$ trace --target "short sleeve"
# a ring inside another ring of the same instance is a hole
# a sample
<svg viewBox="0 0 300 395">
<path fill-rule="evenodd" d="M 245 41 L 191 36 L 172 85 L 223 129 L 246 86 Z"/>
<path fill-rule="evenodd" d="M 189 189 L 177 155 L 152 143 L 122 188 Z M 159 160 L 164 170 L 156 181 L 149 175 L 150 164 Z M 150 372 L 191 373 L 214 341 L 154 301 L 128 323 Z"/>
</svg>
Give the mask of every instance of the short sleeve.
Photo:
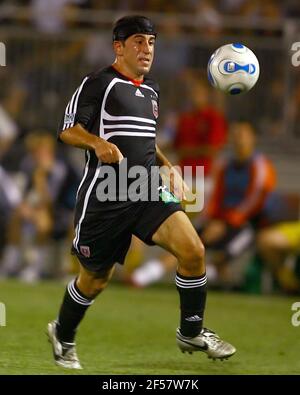
<svg viewBox="0 0 300 395">
<path fill-rule="evenodd" d="M 83 80 L 72 96 L 66 107 L 63 117 L 59 126 L 58 135 L 63 131 L 79 123 L 85 128 L 89 130 L 95 118 L 100 111 L 102 98 L 103 97 L 104 87 L 103 81 L 98 76 L 98 78 L 87 76 Z"/>
</svg>

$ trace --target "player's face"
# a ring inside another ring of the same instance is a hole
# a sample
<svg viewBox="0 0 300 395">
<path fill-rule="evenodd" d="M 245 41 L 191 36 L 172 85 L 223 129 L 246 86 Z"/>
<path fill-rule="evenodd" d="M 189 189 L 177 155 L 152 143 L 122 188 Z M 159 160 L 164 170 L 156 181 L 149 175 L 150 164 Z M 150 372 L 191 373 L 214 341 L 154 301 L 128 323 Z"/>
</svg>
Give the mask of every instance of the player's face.
<svg viewBox="0 0 300 395">
<path fill-rule="evenodd" d="M 236 156 L 242 160 L 247 158 L 252 155 L 255 148 L 255 135 L 253 130 L 251 126 L 247 123 L 236 123 L 232 128 L 232 140 Z"/>
<path fill-rule="evenodd" d="M 121 55 L 123 59 L 123 64 L 129 72 L 133 74 L 137 78 L 147 74 L 150 70 L 152 63 L 154 54 L 155 36 L 151 35 L 141 34 L 136 34 L 127 38 L 123 45 L 121 50 L 122 54 Z"/>
</svg>

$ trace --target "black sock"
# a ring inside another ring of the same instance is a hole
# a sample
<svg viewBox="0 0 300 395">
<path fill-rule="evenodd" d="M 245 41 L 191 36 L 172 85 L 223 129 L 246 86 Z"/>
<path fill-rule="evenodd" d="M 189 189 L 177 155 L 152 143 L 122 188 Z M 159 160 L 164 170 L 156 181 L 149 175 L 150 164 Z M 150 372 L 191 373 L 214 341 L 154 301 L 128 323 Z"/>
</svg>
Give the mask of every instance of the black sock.
<svg viewBox="0 0 300 395">
<path fill-rule="evenodd" d="M 58 339 L 64 342 L 70 343 L 74 342 L 75 333 L 77 328 L 85 313 L 88 307 L 93 303 L 92 299 L 88 298 L 81 293 L 76 284 L 76 278 L 68 284 L 64 297 L 60 310 L 58 318 L 57 333 Z"/>
<path fill-rule="evenodd" d="M 181 319 L 180 326 L 180 331 L 183 336 L 190 337 L 194 337 L 198 335 L 202 329 L 206 298 L 207 288 L 207 279 L 206 274 L 195 277 L 186 277 L 177 273 L 175 282 L 180 296 Z"/>
</svg>

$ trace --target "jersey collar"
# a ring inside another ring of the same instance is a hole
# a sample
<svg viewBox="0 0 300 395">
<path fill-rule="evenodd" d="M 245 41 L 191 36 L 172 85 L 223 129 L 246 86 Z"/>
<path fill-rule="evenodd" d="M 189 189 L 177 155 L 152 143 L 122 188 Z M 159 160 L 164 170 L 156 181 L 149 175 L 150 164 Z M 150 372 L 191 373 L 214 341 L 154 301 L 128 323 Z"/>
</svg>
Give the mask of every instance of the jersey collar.
<svg viewBox="0 0 300 395">
<path fill-rule="evenodd" d="M 121 75 L 124 79 L 125 78 L 130 81 L 136 86 L 138 87 L 145 81 L 143 80 L 136 80 L 129 77 L 125 75 L 116 69 L 114 65 L 111 65 L 111 66 L 117 74 Z"/>
</svg>

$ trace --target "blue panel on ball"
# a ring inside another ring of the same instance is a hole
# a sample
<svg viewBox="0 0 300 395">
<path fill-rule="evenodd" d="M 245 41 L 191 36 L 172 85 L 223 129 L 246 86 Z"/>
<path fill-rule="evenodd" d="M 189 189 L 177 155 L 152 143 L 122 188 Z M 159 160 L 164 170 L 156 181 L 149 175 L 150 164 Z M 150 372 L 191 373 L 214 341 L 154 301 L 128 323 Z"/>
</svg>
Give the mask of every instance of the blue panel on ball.
<svg viewBox="0 0 300 395">
<path fill-rule="evenodd" d="M 256 68 L 254 64 L 239 65 L 238 63 L 231 61 L 227 61 L 224 65 L 223 67 L 225 72 L 230 73 L 234 73 L 241 70 L 245 71 L 247 73 L 252 75 L 253 74 L 256 72 Z"/>
<path fill-rule="evenodd" d="M 236 48 L 244 48 L 244 45 L 240 43 L 233 43 L 232 46 Z"/>
<path fill-rule="evenodd" d="M 234 88 L 230 90 L 230 94 L 233 95 L 235 95 L 241 93 L 241 89 L 237 88 Z"/>
</svg>

